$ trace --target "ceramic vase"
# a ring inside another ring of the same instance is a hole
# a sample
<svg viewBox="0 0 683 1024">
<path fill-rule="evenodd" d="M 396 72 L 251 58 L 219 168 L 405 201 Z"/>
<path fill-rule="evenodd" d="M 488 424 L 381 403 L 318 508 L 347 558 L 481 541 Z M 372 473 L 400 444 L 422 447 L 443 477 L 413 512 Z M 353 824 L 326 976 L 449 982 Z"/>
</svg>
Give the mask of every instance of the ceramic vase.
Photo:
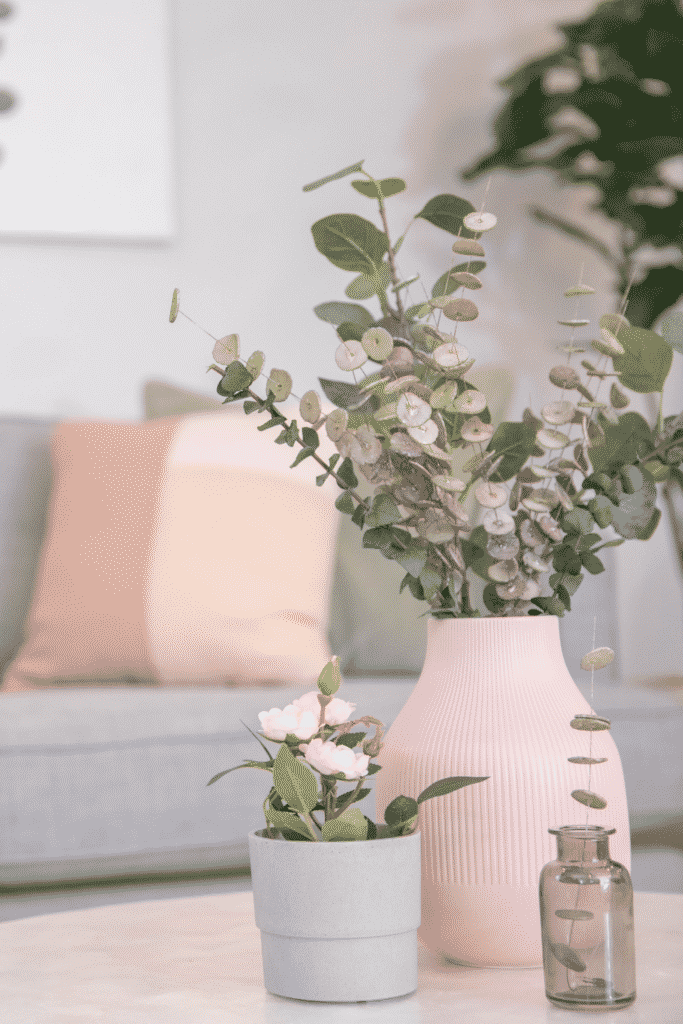
<svg viewBox="0 0 683 1024">
<path fill-rule="evenodd" d="M 267 838 L 265 829 L 248 834 L 256 925 L 261 932 L 265 989 L 276 995 L 312 1001 L 351 1002 L 385 999 L 408 994 L 417 989 L 417 931 L 420 921 L 420 834 L 367 841 L 309 842 Z"/>
<path fill-rule="evenodd" d="M 382 820 L 385 808 L 398 793 L 416 797 L 430 783 L 447 776 L 489 776 L 488 780 L 421 804 L 419 822 L 422 839 L 422 921 L 418 934 L 429 949 L 465 965 L 497 967 L 541 966 L 542 948 L 537 884 L 542 867 L 554 857 L 549 829 L 559 821 L 579 820 L 580 807 L 570 796 L 572 790 L 585 787 L 585 768 L 567 761 L 577 750 L 576 733 L 569 724 L 574 715 L 592 710 L 567 671 L 561 651 L 558 618 L 543 616 L 429 620 L 425 665 L 413 692 L 386 735 L 385 744 L 376 761 L 383 766 L 375 781 L 377 822 Z M 616 827 L 613 847 L 616 860 L 630 868 L 630 838 L 626 795 L 619 754 L 608 731 L 593 733 L 593 755 L 609 759 L 594 767 L 592 788 L 609 802 L 605 811 L 591 811 L 592 822 Z"/>
</svg>

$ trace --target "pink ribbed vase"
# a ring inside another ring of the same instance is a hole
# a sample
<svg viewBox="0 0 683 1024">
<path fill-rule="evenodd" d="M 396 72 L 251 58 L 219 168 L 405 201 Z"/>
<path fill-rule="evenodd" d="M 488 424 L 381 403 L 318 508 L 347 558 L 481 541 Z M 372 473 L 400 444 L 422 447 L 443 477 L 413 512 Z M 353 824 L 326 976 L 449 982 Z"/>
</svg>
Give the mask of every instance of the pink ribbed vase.
<svg viewBox="0 0 683 1024">
<path fill-rule="evenodd" d="M 488 780 L 421 804 L 419 818 L 422 841 L 422 922 L 418 934 L 429 949 L 470 966 L 541 966 L 542 957 L 538 878 L 544 865 L 555 857 L 550 827 L 586 822 L 586 809 L 571 798 L 571 790 L 587 788 L 588 767 L 568 763 L 568 756 L 588 755 L 589 733 L 571 729 L 573 715 L 591 710 L 567 670 L 561 650 L 558 618 L 546 615 L 529 617 L 429 620 L 425 667 L 410 697 L 389 730 L 377 762 L 383 766 L 375 782 L 377 821 L 383 821 L 386 805 L 399 794 L 415 797 L 434 780 L 450 776 L 489 776 Z M 630 870 L 630 835 L 625 787 L 619 754 L 608 731 L 592 732 L 592 754 L 609 760 L 592 768 L 591 789 L 607 799 L 606 809 L 589 811 L 590 824 L 615 827 L 613 858 Z"/>
</svg>

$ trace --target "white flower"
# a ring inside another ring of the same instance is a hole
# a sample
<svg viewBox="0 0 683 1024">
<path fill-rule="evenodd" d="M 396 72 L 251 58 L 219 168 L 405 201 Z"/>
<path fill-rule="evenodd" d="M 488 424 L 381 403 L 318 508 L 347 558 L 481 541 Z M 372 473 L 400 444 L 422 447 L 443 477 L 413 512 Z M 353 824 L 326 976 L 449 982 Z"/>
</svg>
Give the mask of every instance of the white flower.
<svg viewBox="0 0 683 1024">
<path fill-rule="evenodd" d="M 317 714 L 313 711 L 298 707 L 293 704 L 289 704 L 282 710 L 278 708 L 272 708 L 268 711 L 260 712 L 258 716 L 264 733 L 269 740 L 284 741 L 287 734 L 294 734 L 298 739 L 309 740 L 319 729 L 319 704 Z"/>
<path fill-rule="evenodd" d="M 301 749 L 310 765 L 324 775 L 344 774 L 347 780 L 355 780 L 368 775 L 369 754 L 357 754 L 349 747 L 342 745 L 337 745 L 333 742 L 316 738 L 309 743 L 301 745 Z"/>
<path fill-rule="evenodd" d="M 329 725 L 338 725 L 347 721 L 355 709 L 357 704 L 345 701 L 334 696 L 325 709 L 325 723 Z M 293 701 L 295 707 L 304 711 L 309 711 L 316 715 L 319 720 L 320 704 L 318 700 L 318 691 L 312 691 Z"/>
</svg>

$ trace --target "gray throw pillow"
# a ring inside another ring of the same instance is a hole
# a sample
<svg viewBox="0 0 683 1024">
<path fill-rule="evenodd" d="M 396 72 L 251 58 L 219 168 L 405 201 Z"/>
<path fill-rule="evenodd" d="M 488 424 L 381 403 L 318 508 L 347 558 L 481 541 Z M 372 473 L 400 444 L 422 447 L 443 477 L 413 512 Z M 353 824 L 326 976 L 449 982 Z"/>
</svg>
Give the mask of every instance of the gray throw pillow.
<svg viewBox="0 0 683 1024">
<path fill-rule="evenodd" d="M 24 639 L 23 626 L 30 607 L 46 525 L 46 520 L 52 484 L 51 455 L 51 433 L 56 420 L 15 417 L 0 417 L 0 677 Z"/>
</svg>

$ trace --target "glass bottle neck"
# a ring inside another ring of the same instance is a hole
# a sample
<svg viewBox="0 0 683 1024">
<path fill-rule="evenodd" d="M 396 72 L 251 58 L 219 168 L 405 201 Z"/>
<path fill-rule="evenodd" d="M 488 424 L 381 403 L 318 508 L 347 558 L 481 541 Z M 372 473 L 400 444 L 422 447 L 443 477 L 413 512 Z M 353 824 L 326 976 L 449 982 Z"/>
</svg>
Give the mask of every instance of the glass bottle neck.
<svg viewBox="0 0 683 1024">
<path fill-rule="evenodd" d="M 557 834 L 557 859 L 562 862 L 591 863 L 605 862 L 609 861 L 609 835 L 594 835 L 589 831 L 586 835 L 582 835 L 582 830 L 577 828 L 570 834 Z"/>
</svg>

